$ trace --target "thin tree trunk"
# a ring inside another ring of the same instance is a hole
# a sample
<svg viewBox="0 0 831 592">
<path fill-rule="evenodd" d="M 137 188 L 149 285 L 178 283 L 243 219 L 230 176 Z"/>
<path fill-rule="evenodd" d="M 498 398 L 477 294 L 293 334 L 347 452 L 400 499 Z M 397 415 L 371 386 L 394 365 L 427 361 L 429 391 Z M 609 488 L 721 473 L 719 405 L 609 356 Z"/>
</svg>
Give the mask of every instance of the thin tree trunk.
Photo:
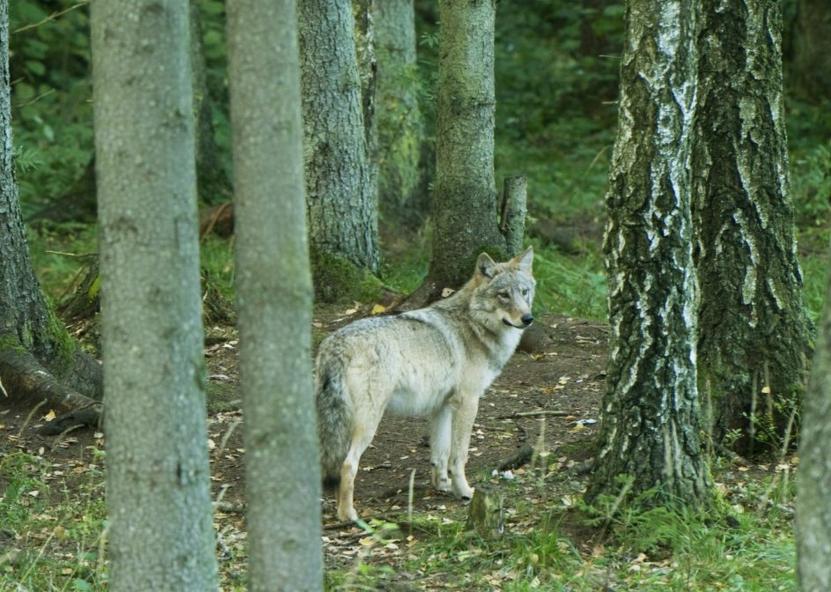
<svg viewBox="0 0 831 592">
<path fill-rule="evenodd" d="M 403 223 L 411 227 L 418 227 L 427 216 L 429 208 L 429 195 L 424 186 L 420 164 L 423 147 L 424 126 L 418 100 L 419 80 L 417 68 L 417 43 L 413 0 L 375 0 L 374 5 L 375 46 L 377 59 L 376 115 L 379 150 L 379 176 L 378 181 L 379 205 L 382 215 L 394 223 Z"/>
<path fill-rule="evenodd" d="M 793 39 L 794 54 L 791 68 L 795 86 L 800 91 L 803 98 L 815 103 L 831 102 L 831 6 L 827 0 L 798 0 L 796 29 Z"/>
<path fill-rule="evenodd" d="M 783 99 L 781 39 L 782 19 L 778 0 L 751 0 L 739 3 L 704 0 L 698 47 L 700 52 L 697 133 L 693 163 L 695 251 L 700 293 L 698 360 L 699 385 L 711 403 L 713 436 L 718 442 L 733 428 L 752 435 L 765 416 L 748 419 L 754 397 L 759 398 L 758 410 L 773 408 L 786 420 L 803 384 L 810 329 L 802 301 L 802 277 L 797 259 L 793 209 L 789 195 L 787 145 Z"/>
<path fill-rule="evenodd" d="M 797 498 L 796 531 L 799 582 L 802 592 L 823 592 L 831 589 L 831 488 L 831 278 L 829 278 L 823 317 L 819 329 L 813 363 L 811 380 L 803 401 L 799 451 L 800 464 L 797 479 Z"/>
<path fill-rule="evenodd" d="M 190 30 L 190 53 L 192 77 L 193 107 L 195 122 L 195 156 L 196 160 L 198 197 L 210 203 L 216 202 L 227 189 L 228 182 L 218 158 L 217 148 L 214 136 L 213 119 L 213 106 L 207 85 L 206 66 L 203 48 L 201 19 L 197 0 L 189 0 Z"/>
<path fill-rule="evenodd" d="M 311 318 L 312 292 L 305 219 L 299 61 L 294 0 L 229 0 L 229 56 L 234 157 L 236 239 L 236 277 L 240 339 L 240 364 L 245 420 L 247 520 L 249 553 L 249 590 L 322 590 L 323 563 L 320 536 L 320 476 L 311 364 Z"/>
<path fill-rule="evenodd" d="M 376 273 L 379 265 L 376 190 L 368 157 L 362 109 L 361 84 L 358 71 L 354 35 L 354 22 L 350 0 L 299 0 L 299 36 L 301 52 L 302 98 L 305 138 L 306 195 L 312 255 L 319 267 L 332 258 L 345 260 Z"/>
<path fill-rule="evenodd" d="M 95 1 L 91 7 L 96 154 L 101 241 L 102 319 L 107 445 L 107 496 L 109 523 L 110 589 L 117 591 L 179 590 L 207 591 L 218 588 L 211 515 L 200 304 L 198 248 L 195 193 L 196 185 L 187 2 L 168 0 L 131 0 L 122 2 Z"/>
<path fill-rule="evenodd" d="M 612 329 L 607 391 L 602 405 L 601 445 L 587 496 L 591 500 L 602 494 L 619 496 L 624 488 L 633 495 L 654 489 L 660 499 L 692 504 L 703 504 L 710 496 L 709 478 L 699 439 L 699 407 L 696 380 L 696 283 L 692 255 L 690 164 L 693 144 L 697 59 L 695 40 L 697 5 L 695 0 L 629 0 L 626 11 L 627 37 L 622 61 L 618 131 L 610 173 L 610 188 L 607 198 L 609 218 L 604 246 L 609 284 L 610 321 Z"/>
<path fill-rule="evenodd" d="M 481 251 L 487 251 L 498 260 L 504 259 L 505 242 L 498 229 L 497 202 L 494 175 L 494 125 L 495 111 L 494 66 L 494 29 L 495 1 L 459 2 L 455 0 L 439 0 L 440 35 L 439 40 L 437 130 L 437 178 L 433 193 L 432 212 L 434 228 L 429 276 L 439 291 L 445 287 L 456 288 L 467 280 L 476 258 Z"/>
</svg>

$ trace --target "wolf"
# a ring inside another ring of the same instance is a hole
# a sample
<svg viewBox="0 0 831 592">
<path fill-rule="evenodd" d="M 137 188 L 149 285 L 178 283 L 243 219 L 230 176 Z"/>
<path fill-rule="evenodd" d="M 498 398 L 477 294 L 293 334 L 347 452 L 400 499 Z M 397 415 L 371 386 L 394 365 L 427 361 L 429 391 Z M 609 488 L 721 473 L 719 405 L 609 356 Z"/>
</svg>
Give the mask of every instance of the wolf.
<svg viewBox="0 0 831 592">
<path fill-rule="evenodd" d="M 361 456 L 372 441 L 385 411 L 411 416 L 430 416 L 431 482 L 439 491 L 451 492 L 462 498 L 471 498 L 473 492 L 465 475 L 469 444 L 480 397 L 500 373 L 519 343 L 523 330 L 533 323 L 532 306 L 536 283 L 532 273 L 533 251 L 531 247 L 508 262 L 497 263 L 485 252 L 478 257 L 472 278 L 453 295 L 422 309 L 391 316 L 373 317 L 355 321 L 327 337 L 321 344 L 316 361 L 316 400 L 322 474 L 326 483 L 337 484 L 337 516 L 342 521 L 358 519 L 353 503 L 354 481 Z"/>
</svg>

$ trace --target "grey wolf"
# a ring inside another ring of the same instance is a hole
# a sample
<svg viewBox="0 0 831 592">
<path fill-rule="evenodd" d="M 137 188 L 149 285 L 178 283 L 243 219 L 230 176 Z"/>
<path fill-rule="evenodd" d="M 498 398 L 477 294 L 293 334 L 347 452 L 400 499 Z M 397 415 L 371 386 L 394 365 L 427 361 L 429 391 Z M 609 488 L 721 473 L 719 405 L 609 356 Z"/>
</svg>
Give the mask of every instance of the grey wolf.
<svg viewBox="0 0 831 592">
<path fill-rule="evenodd" d="M 471 433 L 480 397 L 498 375 L 515 350 L 523 331 L 533 320 L 531 309 L 535 290 L 535 281 L 532 274 L 533 251 L 529 247 L 524 253 L 506 262 L 497 263 L 484 252 L 478 257 L 473 277 L 454 294 L 425 308 L 392 316 L 366 318 L 349 324 L 327 337 L 321 344 L 316 362 L 316 399 L 323 480 L 337 484 L 337 515 L 340 520 L 354 520 L 358 518 L 353 504 L 354 482 L 361 456 L 372 441 L 385 411 L 412 416 L 430 416 L 432 483 L 439 491 L 451 491 L 461 498 L 471 498 L 473 491 L 464 475 Z"/>
</svg>

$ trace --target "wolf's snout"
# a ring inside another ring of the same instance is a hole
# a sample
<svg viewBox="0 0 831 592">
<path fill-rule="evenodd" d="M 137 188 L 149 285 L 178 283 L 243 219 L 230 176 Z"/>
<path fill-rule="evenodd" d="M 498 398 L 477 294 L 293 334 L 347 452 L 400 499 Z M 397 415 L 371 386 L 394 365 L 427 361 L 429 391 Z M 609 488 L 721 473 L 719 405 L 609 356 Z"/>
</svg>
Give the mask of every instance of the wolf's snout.
<svg viewBox="0 0 831 592">
<path fill-rule="evenodd" d="M 528 326 L 533 322 L 534 318 L 531 314 L 526 314 L 521 317 L 522 323 L 526 326 Z"/>
</svg>

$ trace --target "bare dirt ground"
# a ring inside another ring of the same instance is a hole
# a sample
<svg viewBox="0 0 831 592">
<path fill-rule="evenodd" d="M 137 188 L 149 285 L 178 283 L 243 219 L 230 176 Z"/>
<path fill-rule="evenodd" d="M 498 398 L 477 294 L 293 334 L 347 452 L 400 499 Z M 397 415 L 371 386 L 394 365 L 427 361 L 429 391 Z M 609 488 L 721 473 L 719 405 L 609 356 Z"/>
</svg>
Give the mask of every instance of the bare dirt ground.
<svg viewBox="0 0 831 592">
<path fill-rule="evenodd" d="M 605 325 L 567 317 L 547 316 L 538 320 L 548 336 L 536 354 L 517 352 L 481 402 L 471 447 L 468 476 L 473 486 L 487 482 L 512 485 L 517 495 L 523 495 L 520 485 L 530 469 L 523 465 L 506 472 L 498 468 L 526 444 L 545 450 L 555 471 L 574 477 L 576 466 L 590 454 L 592 439 L 596 433 L 599 401 L 603 387 L 607 329 Z M 213 492 L 217 505 L 216 521 L 224 579 L 226 583 L 244 578 L 244 563 L 235 561 L 244 547 L 244 461 L 237 367 L 237 343 L 234 331 L 217 327 L 209 329 L 206 350 L 209 372 L 209 423 Z M 415 470 L 412 511 L 415 515 L 434 514 L 443 520 L 464 520 L 467 502 L 434 492 L 429 486 L 430 467 L 426 420 L 386 416 L 370 449 L 364 455 L 356 485 L 356 507 L 364 520 L 407 514 L 410 476 Z M 54 491 L 61 496 L 71 495 L 76 483 L 88 483 L 87 472 L 101 469 L 102 462 L 95 451 L 103 448 L 103 434 L 90 430 L 72 432 L 59 437 L 41 437 L 36 431 L 49 410 L 9 406 L 0 415 L 0 454 L 20 449 L 43 457 L 54 466 Z M 361 552 L 362 530 L 337 524 L 332 497 L 327 495 L 323 505 L 326 560 L 328 567 L 348 568 Z M 323 334 L 360 316 L 361 310 L 346 307 L 316 316 L 315 330 Z M 390 551 L 389 563 L 400 563 L 401 557 Z M 415 579 L 418 574 L 401 574 L 400 580 Z M 549 491 L 548 495 L 564 496 L 563 489 Z"/>
</svg>

